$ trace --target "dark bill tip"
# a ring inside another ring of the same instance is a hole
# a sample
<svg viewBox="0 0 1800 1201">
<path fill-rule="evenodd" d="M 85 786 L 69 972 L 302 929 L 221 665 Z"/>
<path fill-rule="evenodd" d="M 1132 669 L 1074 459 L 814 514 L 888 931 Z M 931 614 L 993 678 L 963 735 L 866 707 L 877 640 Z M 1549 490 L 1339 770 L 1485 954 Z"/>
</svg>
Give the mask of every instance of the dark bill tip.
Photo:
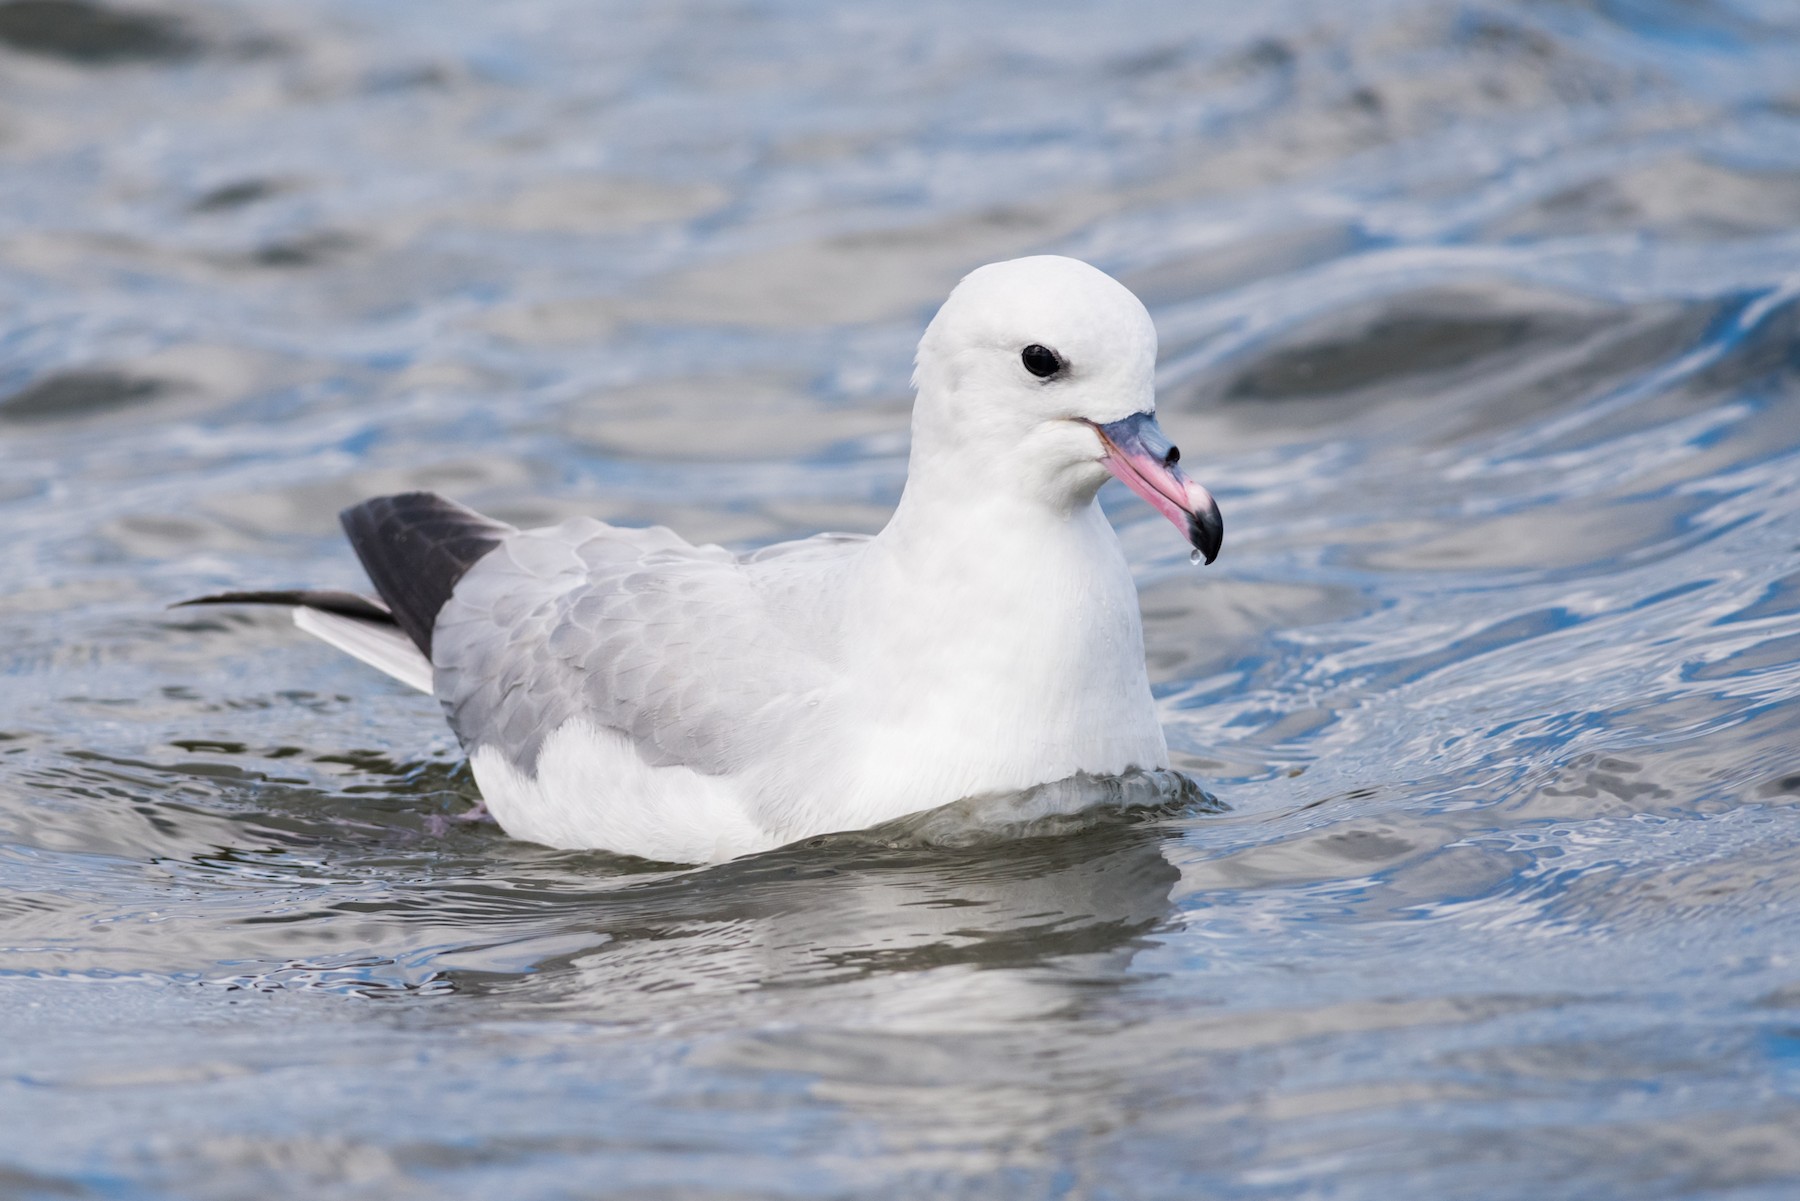
<svg viewBox="0 0 1800 1201">
<path fill-rule="evenodd" d="M 1189 514 L 1187 534 L 1191 545 L 1202 554 L 1205 564 L 1211 565 L 1221 551 L 1224 531 L 1222 516 L 1215 503 Z"/>
</svg>

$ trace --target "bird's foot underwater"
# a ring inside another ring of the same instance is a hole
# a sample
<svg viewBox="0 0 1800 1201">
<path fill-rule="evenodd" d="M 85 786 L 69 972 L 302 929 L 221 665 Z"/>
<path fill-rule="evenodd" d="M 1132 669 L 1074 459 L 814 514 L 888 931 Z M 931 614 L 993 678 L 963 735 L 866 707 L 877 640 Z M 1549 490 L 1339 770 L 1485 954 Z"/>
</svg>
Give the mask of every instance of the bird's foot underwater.
<svg viewBox="0 0 1800 1201">
<path fill-rule="evenodd" d="M 425 822 L 427 831 L 434 837 L 445 837 L 453 830 L 476 824 L 498 825 L 483 799 L 477 799 L 471 808 L 458 813 L 443 814 L 439 813 L 428 815 Z"/>
</svg>

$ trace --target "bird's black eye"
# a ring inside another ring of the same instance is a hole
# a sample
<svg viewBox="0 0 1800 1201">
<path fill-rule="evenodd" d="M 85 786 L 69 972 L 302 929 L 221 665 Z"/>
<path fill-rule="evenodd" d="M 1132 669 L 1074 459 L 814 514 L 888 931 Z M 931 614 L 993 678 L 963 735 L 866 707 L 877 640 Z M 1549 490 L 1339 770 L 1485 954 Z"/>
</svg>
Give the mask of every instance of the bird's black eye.
<svg viewBox="0 0 1800 1201">
<path fill-rule="evenodd" d="M 1046 378 L 1053 375 L 1063 368 L 1064 364 L 1060 356 L 1054 351 L 1042 345 L 1035 344 L 1025 347 L 1021 354 L 1022 365 L 1032 374 L 1040 378 Z"/>
</svg>

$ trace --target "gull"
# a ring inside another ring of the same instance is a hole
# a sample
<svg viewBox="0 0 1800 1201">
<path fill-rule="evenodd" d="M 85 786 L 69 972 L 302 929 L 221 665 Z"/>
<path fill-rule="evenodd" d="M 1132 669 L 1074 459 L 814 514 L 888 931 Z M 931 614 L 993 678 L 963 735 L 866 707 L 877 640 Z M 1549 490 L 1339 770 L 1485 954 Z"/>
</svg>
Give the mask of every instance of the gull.
<svg viewBox="0 0 1800 1201">
<path fill-rule="evenodd" d="M 924 332 L 916 354 L 908 477 L 892 518 L 876 536 L 826 534 L 743 553 L 687 542 L 665 527 L 621 528 L 587 517 L 520 531 L 427 491 L 375 498 L 343 511 L 340 521 L 379 598 L 316 590 L 223 593 L 186 602 L 288 604 L 300 629 L 436 698 L 463 747 L 489 813 L 510 836 L 560 848 L 592 848 L 669 863 L 714 863 L 823 834 L 864 828 L 969 798 L 1007 794 L 1082 775 L 1106 777 L 1169 769 L 1168 751 L 1148 681 L 1136 585 L 1119 541 L 1095 497 L 1114 476 L 1172 521 L 1208 564 L 1218 555 L 1224 527 L 1214 498 L 1185 475 L 1154 413 L 1155 327 L 1140 300 L 1106 273 L 1070 257 L 1035 256 L 982 266 L 961 280 Z"/>
</svg>

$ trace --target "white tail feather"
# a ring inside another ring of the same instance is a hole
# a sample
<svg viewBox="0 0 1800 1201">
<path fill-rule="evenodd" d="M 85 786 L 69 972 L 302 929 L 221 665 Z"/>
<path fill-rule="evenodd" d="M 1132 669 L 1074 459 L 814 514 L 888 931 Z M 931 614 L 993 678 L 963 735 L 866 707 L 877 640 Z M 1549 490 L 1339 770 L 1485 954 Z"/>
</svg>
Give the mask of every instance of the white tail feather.
<svg viewBox="0 0 1800 1201">
<path fill-rule="evenodd" d="M 428 694 L 433 693 L 433 667 L 406 635 L 396 627 L 306 607 L 296 607 L 293 611 L 294 622 L 301 629 L 340 650 L 406 684 Z"/>
</svg>

